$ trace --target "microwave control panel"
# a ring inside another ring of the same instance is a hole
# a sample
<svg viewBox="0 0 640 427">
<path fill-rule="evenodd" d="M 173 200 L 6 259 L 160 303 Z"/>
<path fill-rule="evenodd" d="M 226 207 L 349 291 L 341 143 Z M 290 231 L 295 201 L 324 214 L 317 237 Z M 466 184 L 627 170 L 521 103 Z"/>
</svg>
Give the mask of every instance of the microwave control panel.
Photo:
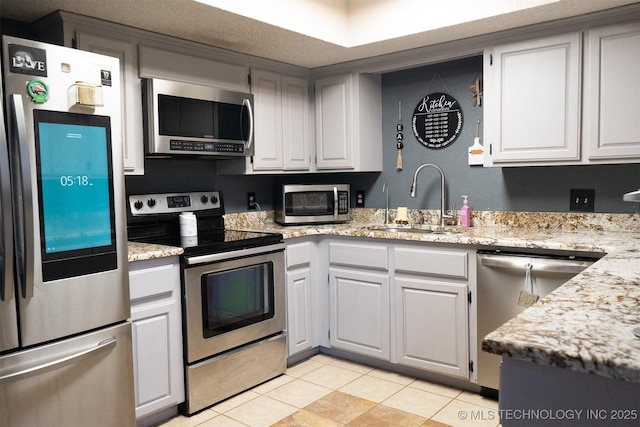
<svg viewBox="0 0 640 427">
<path fill-rule="evenodd" d="M 338 191 L 338 214 L 348 214 L 349 212 L 349 192 L 347 191 Z"/>
<path fill-rule="evenodd" d="M 198 153 L 202 154 L 205 153 L 244 153 L 245 149 L 245 145 L 242 143 L 224 142 L 205 142 L 201 141 L 179 140 L 172 139 L 170 142 L 170 151 L 182 151 Z"/>
</svg>

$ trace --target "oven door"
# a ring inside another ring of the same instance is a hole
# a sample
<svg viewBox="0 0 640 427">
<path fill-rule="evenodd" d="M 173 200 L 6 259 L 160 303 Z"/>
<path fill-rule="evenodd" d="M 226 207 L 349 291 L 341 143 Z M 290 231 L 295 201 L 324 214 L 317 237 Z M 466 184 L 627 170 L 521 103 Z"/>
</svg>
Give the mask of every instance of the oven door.
<svg viewBox="0 0 640 427">
<path fill-rule="evenodd" d="M 225 259 L 202 263 L 208 256 L 185 258 L 186 264 L 184 271 L 187 363 L 192 363 L 241 346 L 283 331 L 285 327 L 285 299 L 284 244 L 262 248 L 254 248 L 209 256 L 214 259 L 224 257 Z"/>
</svg>

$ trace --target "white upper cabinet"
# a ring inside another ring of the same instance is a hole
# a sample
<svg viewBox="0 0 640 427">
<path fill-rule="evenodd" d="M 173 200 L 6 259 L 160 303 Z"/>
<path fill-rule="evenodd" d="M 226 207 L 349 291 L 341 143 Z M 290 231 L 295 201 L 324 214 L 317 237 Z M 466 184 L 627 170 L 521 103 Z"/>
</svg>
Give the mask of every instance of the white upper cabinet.
<svg viewBox="0 0 640 427">
<path fill-rule="evenodd" d="M 352 136 L 353 116 L 353 98 L 352 94 L 353 80 L 353 75 L 349 74 L 345 76 L 336 76 L 320 79 L 315 82 L 316 108 L 316 125 L 317 163 L 320 169 L 355 169 Z"/>
<path fill-rule="evenodd" d="M 78 49 L 115 57 L 120 60 L 120 73 L 122 77 L 121 92 L 122 108 L 122 122 L 123 160 L 125 174 L 136 175 L 144 174 L 143 130 L 142 126 L 141 81 L 138 76 L 138 67 L 137 48 L 135 43 L 104 31 L 97 32 L 78 28 L 75 33 L 76 41 Z"/>
<path fill-rule="evenodd" d="M 258 70 L 252 70 L 251 82 L 255 108 L 255 150 L 253 158 L 253 170 L 284 170 L 282 114 L 282 91 L 280 74 Z"/>
<path fill-rule="evenodd" d="M 282 122 L 284 165 L 284 171 L 309 171 L 311 166 L 312 138 L 310 126 L 309 85 L 308 79 L 282 75 L 281 79 L 282 87 Z"/>
<path fill-rule="evenodd" d="M 489 155 L 485 157 L 485 166 L 520 165 L 560 162 L 567 163 L 578 162 L 580 158 L 580 102 L 581 68 L 581 33 L 574 33 L 560 36 L 498 46 L 484 52 L 484 142 L 489 150 Z"/>
<path fill-rule="evenodd" d="M 355 73 L 348 73 L 340 75 L 319 78 L 315 81 L 316 129 L 316 168 L 321 171 L 382 171 L 382 145 L 381 80 L 380 75 Z"/>
<path fill-rule="evenodd" d="M 255 126 L 255 155 L 249 158 L 218 162 L 218 174 L 304 173 L 312 170 L 312 133 L 310 128 L 309 79 L 257 69 L 251 69 L 251 91 L 254 96 Z"/>
<path fill-rule="evenodd" d="M 484 142 L 488 152 L 485 156 L 485 166 L 525 166 L 640 162 L 640 62 L 640 22 L 620 24 L 559 36 L 497 46 L 484 51 Z"/>
<path fill-rule="evenodd" d="M 585 70 L 584 117 L 583 137 L 585 150 L 591 162 L 602 161 L 640 161 L 640 23 L 635 23 L 593 29 L 588 32 L 588 42 L 586 50 Z"/>
<path fill-rule="evenodd" d="M 214 60 L 194 50 L 188 50 L 179 46 L 170 46 L 154 47 L 140 44 L 139 49 L 139 72 L 141 77 L 146 78 L 151 77 L 219 87 L 223 89 L 242 92 L 248 92 L 248 69 L 243 65 Z"/>
</svg>

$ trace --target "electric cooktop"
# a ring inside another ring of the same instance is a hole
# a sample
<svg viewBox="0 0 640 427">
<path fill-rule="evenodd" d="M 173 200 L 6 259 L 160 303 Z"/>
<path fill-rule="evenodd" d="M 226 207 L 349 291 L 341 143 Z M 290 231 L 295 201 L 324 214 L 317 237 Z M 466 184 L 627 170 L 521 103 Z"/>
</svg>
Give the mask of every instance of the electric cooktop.
<svg viewBox="0 0 640 427">
<path fill-rule="evenodd" d="M 283 234 L 225 229 L 223 197 L 221 191 L 198 191 L 182 193 L 159 193 L 140 195 L 129 195 L 128 200 L 128 241 L 183 247 L 185 256 L 217 253 L 275 244 L 283 242 Z M 179 216 L 185 212 L 193 212 L 197 219 L 197 236 L 182 237 L 180 233 Z"/>
</svg>

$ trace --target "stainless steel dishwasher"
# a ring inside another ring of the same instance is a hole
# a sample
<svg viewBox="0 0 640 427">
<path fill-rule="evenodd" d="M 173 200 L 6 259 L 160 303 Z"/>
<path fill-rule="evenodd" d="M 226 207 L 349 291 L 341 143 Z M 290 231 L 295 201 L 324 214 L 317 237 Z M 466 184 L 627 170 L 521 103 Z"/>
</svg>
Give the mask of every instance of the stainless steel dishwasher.
<svg viewBox="0 0 640 427">
<path fill-rule="evenodd" d="M 542 298 L 597 261 L 597 254 L 590 254 L 594 257 L 578 257 L 562 255 L 544 255 L 493 250 L 494 251 L 477 251 L 477 287 L 478 291 L 477 304 L 478 320 L 477 325 L 478 353 L 477 381 L 484 388 L 499 390 L 499 369 L 501 361 L 501 356 L 483 352 L 481 346 L 484 337 L 526 309 L 526 306 L 519 305 L 519 296 L 526 286 L 530 287 L 529 292 L 537 295 Z"/>
</svg>

